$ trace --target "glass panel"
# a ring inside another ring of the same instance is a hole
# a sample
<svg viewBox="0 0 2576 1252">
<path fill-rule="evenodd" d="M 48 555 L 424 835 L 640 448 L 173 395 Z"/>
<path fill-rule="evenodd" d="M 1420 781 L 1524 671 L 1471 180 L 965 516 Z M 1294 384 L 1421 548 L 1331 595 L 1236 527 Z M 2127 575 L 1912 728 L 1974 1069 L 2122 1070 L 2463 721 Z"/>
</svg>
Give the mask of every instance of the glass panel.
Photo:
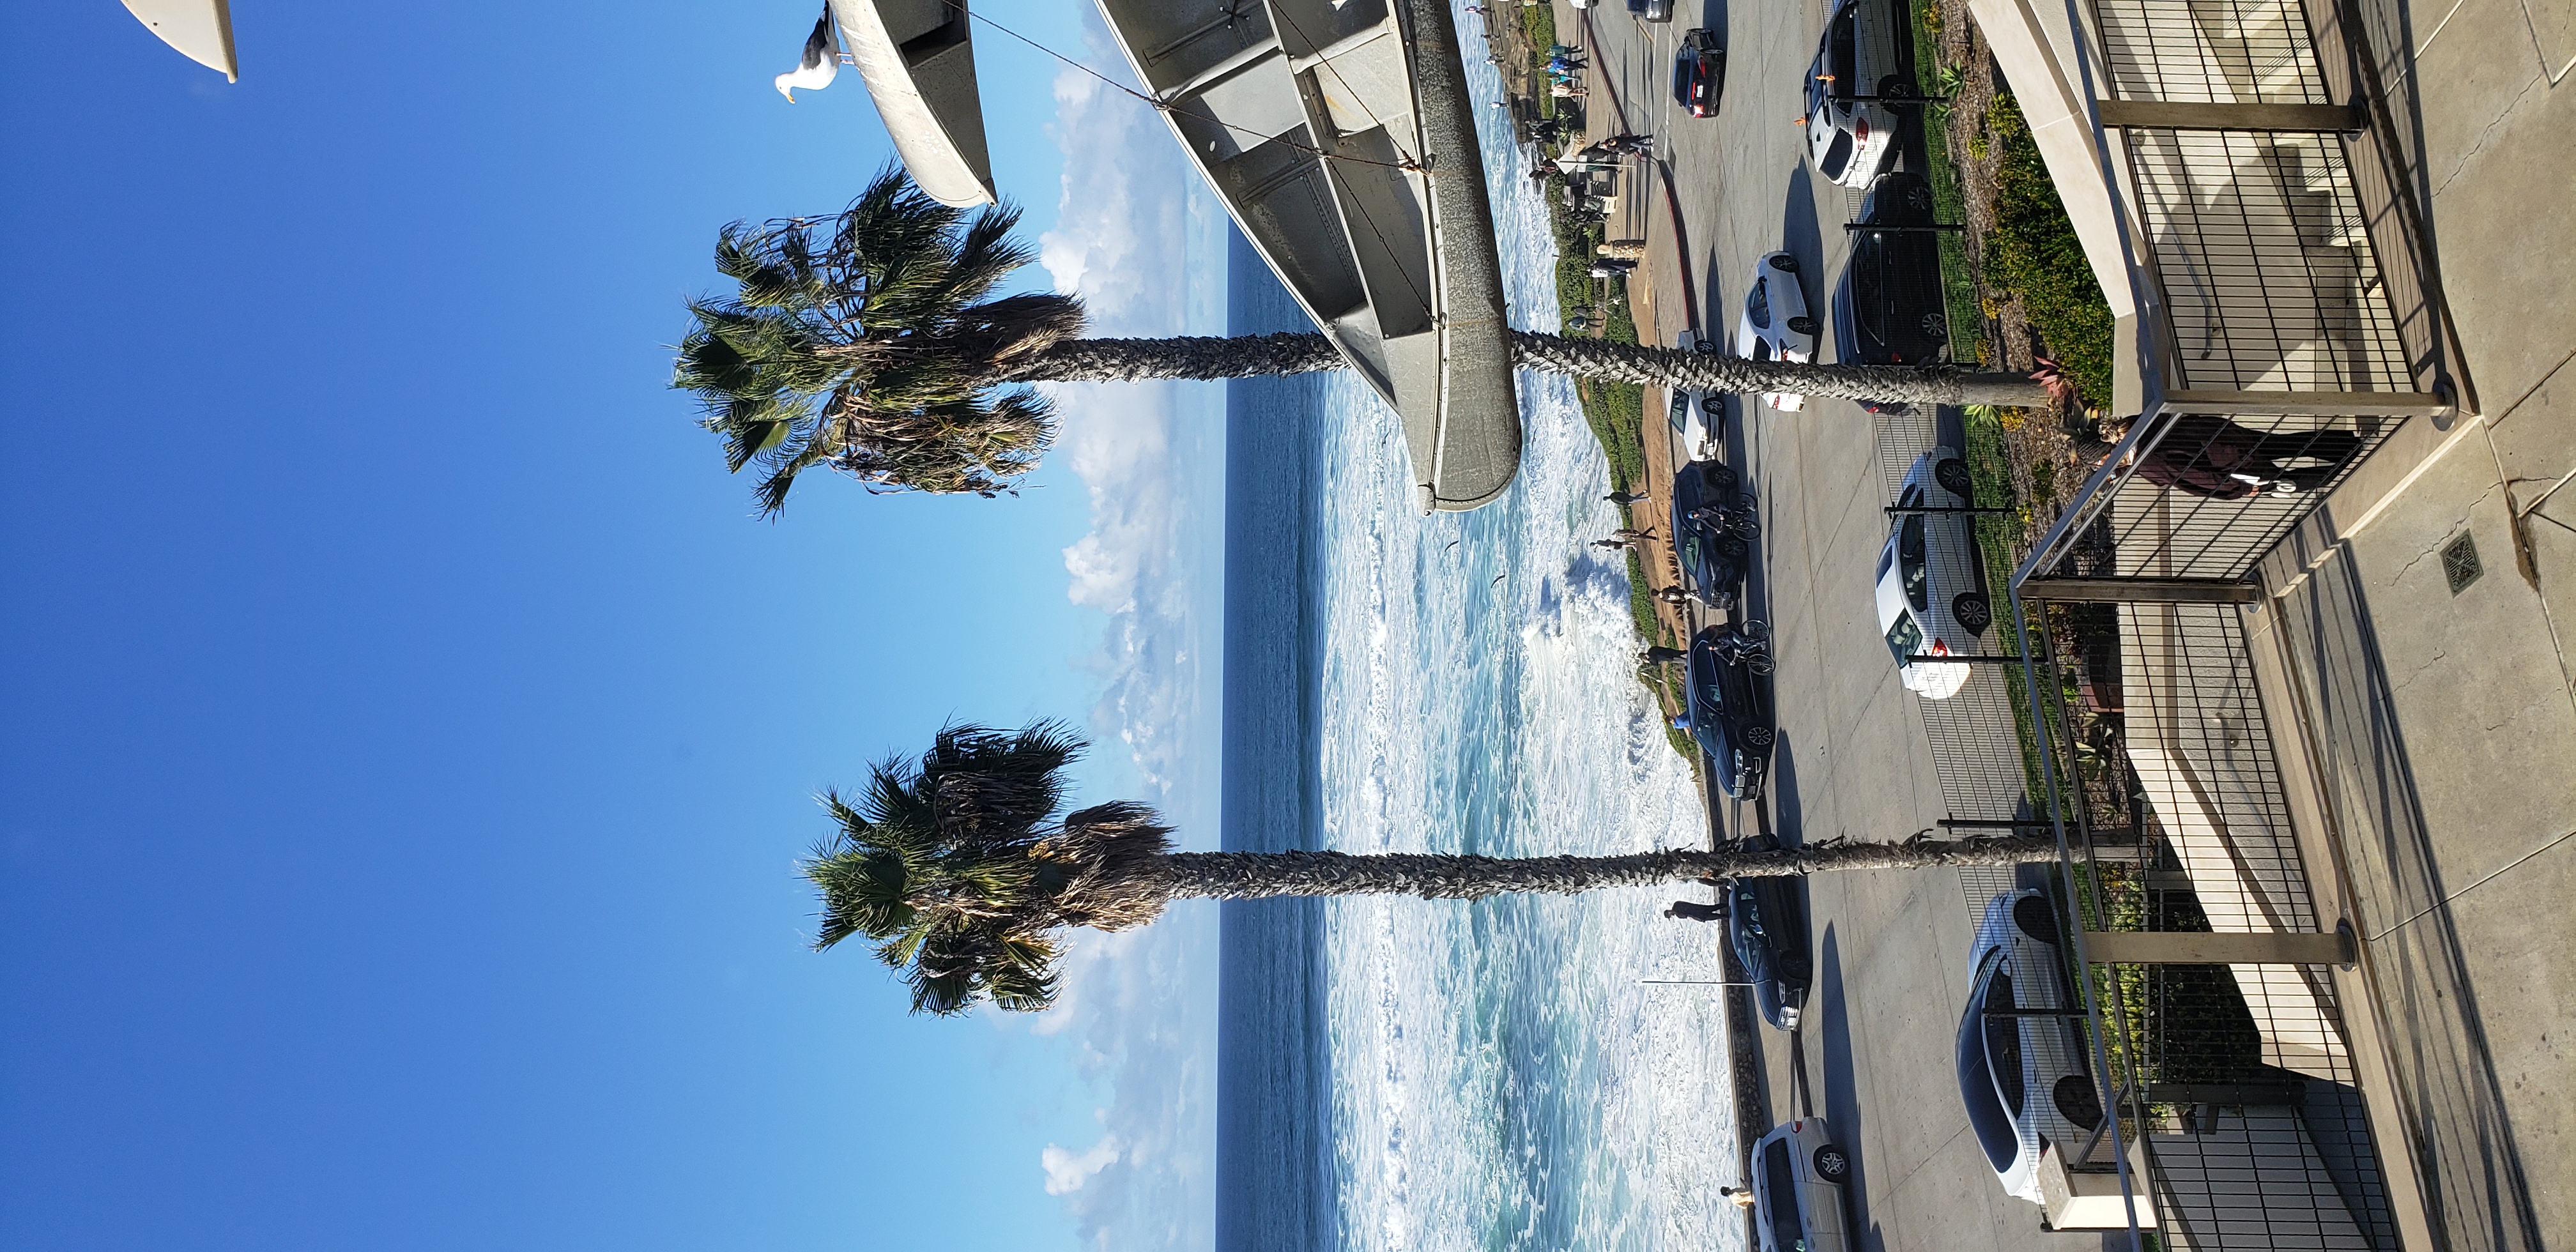
<svg viewBox="0 0 2576 1252">
<path fill-rule="evenodd" d="M 1763 1217 L 1770 1225 L 1775 1245 L 1782 1252 L 1804 1252 L 1806 1245 L 1799 1209 L 1799 1185 L 1787 1141 L 1779 1140 L 1773 1142 L 1766 1151 L 1764 1160 L 1766 1201 Z"/>
<path fill-rule="evenodd" d="M 1929 593 L 1923 514 L 1913 514 L 1904 519 L 1900 533 L 1899 550 L 1904 588 L 1908 601 L 1917 612 L 1928 611 Z"/>
<path fill-rule="evenodd" d="M 1758 278 L 1746 299 L 1746 313 L 1751 324 L 1758 328 L 1766 328 L 1771 324 L 1767 296 L 1767 280 Z"/>
<path fill-rule="evenodd" d="M 2007 1107 L 2017 1116 L 2022 1112 L 2026 1095 L 2022 1052 L 2021 1019 L 2014 1017 L 1986 1017 L 1984 1023 L 1985 1044 L 1996 1089 Z M 2012 980 L 2008 972 L 1998 969 L 1991 980 L 1982 1007 L 1987 1010 L 2008 1010 L 2015 1007 Z"/>
<path fill-rule="evenodd" d="M 1838 130 L 1819 164 L 1820 170 L 1828 180 L 1839 179 L 1853 154 L 1853 141 L 1849 132 Z"/>
<path fill-rule="evenodd" d="M 1900 612 L 1897 620 L 1885 635 L 1892 654 L 1901 666 L 1909 664 L 1912 657 L 1919 654 L 1923 637 L 1912 616 Z"/>
</svg>

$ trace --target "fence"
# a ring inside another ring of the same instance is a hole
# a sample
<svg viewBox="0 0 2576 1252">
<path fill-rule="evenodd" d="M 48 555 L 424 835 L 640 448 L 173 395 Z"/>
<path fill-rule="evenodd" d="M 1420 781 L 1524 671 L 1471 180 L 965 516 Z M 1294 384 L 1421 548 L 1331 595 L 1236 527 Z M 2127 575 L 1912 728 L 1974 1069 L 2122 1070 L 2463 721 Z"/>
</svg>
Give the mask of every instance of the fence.
<svg viewBox="0 0 2576 1252">
<path fill-rule="evenodd" d="M 2437 284 L 2402 186 L 2385 175 L 2387 145 L 2339 23 L 2317 26 L 2299 0 L 2083 0 L 2073 6 L 2078 79 L 2094 93 L 2094 134 L 2129 263 L 2122 412 L 2135 420 L 2055 518 L 1967 517 L 1999 593 L 1995 625 L 1967 682 L 1946 699 L 1918 701 L 1954 831 L 2054 831 L 2063 855 L 2053 868 L 1962 872 L 1972 916 L 2005 891 L 2047 887 L 2072 923 L 2062 940 L 2089 1025 L 2090 1068 L 2108 1116 L 2085 1143 L 2061 1145 L 2051 1214 L 2075 1215 L 2085 1195 L 2109 1201 L 2110 1225 L 2190 1250 L 2397 1248 L 2380 1151 L 2360 1095 L 2333 969 L 2351 959 L 2351 935 L 2318 910 L 2247 649 L 2244 620 L 2257 564 L 2407 420 L 2443 419 L 2451 403 Z M 1912 460 L 1937 445 L 1969 459 L 1985 504 L 2000 504 L 2012 478 L 1973 427 L 1950 437 L 1926 418 L 1881 416 L 1878 435 L 1892 502 Z"/>
</svg>

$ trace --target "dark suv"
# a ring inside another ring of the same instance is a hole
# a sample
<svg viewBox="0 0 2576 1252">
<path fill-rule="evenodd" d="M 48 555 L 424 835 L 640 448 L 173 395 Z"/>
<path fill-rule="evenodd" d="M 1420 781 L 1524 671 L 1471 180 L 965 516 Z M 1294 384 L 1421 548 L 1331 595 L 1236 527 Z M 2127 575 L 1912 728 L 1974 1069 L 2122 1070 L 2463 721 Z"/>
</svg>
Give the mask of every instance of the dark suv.
<svg viewBox="0 0 2576 1252">
<path fill-rule="evenodd" d="M 1932 188 L 1922 175 L 1907 171 L 1880 175 L 1871 186 L 1852 235 L 1851 253 L 1835 293 L 1834 323 L 1840 364 L 1929 365 L 1942 361 L 1949 339 L 1937 233 L 1929 229 L 1935 222 Z"/>
<path fill-rule="evenodd" d="M 1711 774 L 1730 797 L 1749 800 L 1759 795 L 1776 736 L 1773 714 L 1770 656 L 1766 639 L 1731 624 L 1703 628 L 1693 639 L 1688 656 L 1688 718 L 1690 732 L 1706 758 Z"/>
<path fill-rule="evenodd" d="M 1724 611 L 1733 609 L 1750 563 L 1750 541 L 1757 527 L 1751 496 L 1739 493 L 1740 477 L 1732 468 L 1720 461 L 1694 461 L 1676 472 L 1672 490 L 1671 538 L 1676 557 L 1698 600 L 1710 609 Z"/>
<path fill-rule="evenodd" d="M 1675 99 L 1695 118 L 1717 117 L 1724 85 L 1726 54 L 1712 30 L 1694 27 L 1683 34 L 1676 57 L 1674 87 Z"/>
<path fill-rule="evenodd" d="M 1800 898 L 1800 880 L 1787 877 L 1765 876 L 1724 879 L 1720 891 L 1726 907 L 1729 941 L 1752 986 L 1753 996 L 1765 1022 L 1779 1030 L 1796 1030 L 1812 982 L 1813 968 L 1808 950 L 1806 913 Z M 1740 841 L 1737 851 L 1766 853 L 1780 847 L 1771 835 Z"/>
</svg>

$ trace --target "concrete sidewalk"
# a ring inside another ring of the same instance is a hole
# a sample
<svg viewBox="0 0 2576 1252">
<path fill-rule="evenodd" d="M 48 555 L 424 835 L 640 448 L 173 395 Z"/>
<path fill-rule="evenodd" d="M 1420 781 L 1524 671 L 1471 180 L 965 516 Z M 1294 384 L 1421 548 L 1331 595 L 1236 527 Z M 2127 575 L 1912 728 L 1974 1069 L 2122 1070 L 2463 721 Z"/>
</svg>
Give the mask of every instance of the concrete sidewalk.
<svg viewBox="0 0 2576 1252">
<path fill-rule="evenodd" d="M 2347 914 L 2367 941 L 2362 973 L 2374 1017 L 2354 1027 L 2380 1037 L 2392 1099 L 2373 1113 L 2392 1172 L 2409 1164 L 2433 1246 L 2464 1252 L 2576 1247 L 2576 927 L 2567 922 L 2576 887 L 2576 515 L 2576 310 L 2576 225 L 2566 208 L 2576 181 L 2576 0 L 2442 0 L 2415 11 L 2393 1 L 2356 5 L 2403 139 L 2400 153 L 2426 216 L 2467 382 L 2483 414 L 2408 423 L 2266 562 L 2267 608 L 2248 620 L 2284 758 L 2308 767 L 2317 821 L 2335 850 Z"/>
</svg>

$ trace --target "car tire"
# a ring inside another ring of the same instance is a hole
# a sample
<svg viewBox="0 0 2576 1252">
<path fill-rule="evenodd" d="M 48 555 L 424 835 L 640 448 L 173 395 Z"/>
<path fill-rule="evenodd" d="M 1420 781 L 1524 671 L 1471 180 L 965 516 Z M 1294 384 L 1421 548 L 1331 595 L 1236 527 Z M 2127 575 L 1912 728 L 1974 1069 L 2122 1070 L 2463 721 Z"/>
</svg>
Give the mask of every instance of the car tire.
<svg viewBox="0 0 2576 1252">
<path fill-rule="evenodd" d="M 1758 642 L 1767 639 L 1770 633 L 1770 624 L 1762 619 L 1748 619 L 1738 625 L 1737 630 L 1745 639 Z"/>
<path fill-rule="evenodd" d="M 1811 1159 L 1813 1171 L 1818 1177 L 1837 1185 L 1844 1183 L 1851 1173 L 1851 1161 L 1847 1153 L 1836 1144 L 1827 1144 L 1817 1147 Z"/>
<path fill-rule="evenodd" d="M 2059 1113 L 2080 1129 L 2091 1131 L 2102 1124 L 2103 1111 L 2098 1092 L 2090 1079 L 2081 1075 L 2065 1075 L 2052 1086 L 2051 1098 Z"/>
<path fill-rule="evenodd" d="M 1724 414 L 1722 400 L 1717 393 L 1704 393 L 1701 400 L 1701 407 L 1704 415 L 1713 420 L 1723 420 Z"/>
<path fill-rule="evenodd" d="M 1788 319 L 1786 323 L 1788 329 L 1794 333 L 1809 336 L 1816 336 L 1820 331 L 1820 325 L 1814 318 L 1802 316 Z"/>
<path fill-rule="evenodd" d="M 1720 536 L 1713 544 L 1714 549 L 1719 555 L 1732 559 L 1740 559 L 1749 554 L 1749 546 L 1741 537 L 1730 534 Z"/>
<path fill-rule="evenodd" d="M 1734 491 L 1740 481 L 1740 476 L 1729 466 L 1718 463 L 1710 466 L 1704 473 L 1705 478 L 1714 491 L 1722 493 Z"/>
<path fill-rule="evenodd" d="M 1786 273 L 1794 273 L 1798 271 L 1798 263 L 1794 257 L 1786 254 L 1780 254 L 1768 258 L 1768 263 L 1773 269 Z"/>
<path fill-rule="evenodd" d="M 1922 314 L 1918 324 L 1918 328 L 1923 338 L 1934 344 L 1946 344 L 1948 339 L 1946 315 L 1937 309 Z"/>
<path fill-rule="evenodd" d="M 1937 484 L 1963 500 L 1973 500 L 1973 477 L 1964 460 L 1953 457 L 1944 457 L 1933 466 L 1933 477 Z"/>
<path fill-rule="evenodd" d="M 2032 895 L 2018 898 L 2012 906 L 2012 916 L 2015 926 L 2025 937 L 2054 946 L 2060 944 L 2060 939 L 2055 910 L 2043 896 Z"/>
<path fill-rule="evenodd" d="M 1959 625 L 1974 635 L 1982 635 L 1993 621 L 1991 607 L 1984 596 L 1971 592 L 1956 596 L 1952 603 L 1952 615 Z"/>
<path fill-rule="evenodd" d="M 1752 493 L 1746 492 L 1739 492 L 1735 499 L 1735 509 L 1739 512 L 1750 514 L 1758 512 L 1758 501 Z"/>
<path fill-rule="evenodd" d="M 1775 742 L 1776 734 L 1773 728 L 1766 726 L 1751 726 L 1744 729 L 1744 738 L 1747 745 L 1754 748 L 1768 748 Z"/>
<path fill-rule="evenodd" d="M 1900 75 L 1888 75 L 1879 82 L 1877 94 L 1883 103 L 1896 107 L 1910 108 L 1919 105 L 1920 92 L 1914 83 Z"/>
</svg>

